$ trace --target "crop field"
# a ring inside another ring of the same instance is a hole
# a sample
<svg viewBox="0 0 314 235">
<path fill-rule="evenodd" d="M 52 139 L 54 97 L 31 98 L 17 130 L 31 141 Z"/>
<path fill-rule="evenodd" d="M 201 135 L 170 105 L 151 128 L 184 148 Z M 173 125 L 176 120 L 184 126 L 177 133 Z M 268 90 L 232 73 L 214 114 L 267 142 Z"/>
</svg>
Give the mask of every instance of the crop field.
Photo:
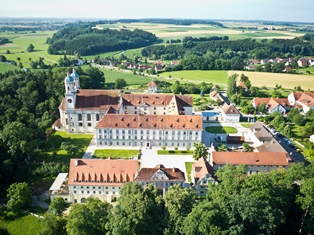
<svg viewBox="0 0 314 235">
<path fill-rule="evenodd" d="M 219 28 L 209 25 L 203 25 L 199 24 L 191 25 L 186 26 L 186 25 L 157 24 L 135 23 L 126 23 L 110 24 L 98 25 L 97 28 L 103 28 L 120 29 L 122 28 L 131 30 L 136 28 L 148 31 L 155 34 L 157 37 L 162 38 L 164 42 L 169 39 L 181 39 L 187 36 L 199 37 L 214 36 L 229 36 L 230 39 L 239 39 L 250 38 L 259 39 L 266 38 L 270 39 L 275 38 L 293 38 L 299 36 L 301 36 L 305 33 L 300 33 L 291 31 L 281 30 L 281 26 L 276 30 L 262 30 L 261 28 L 265 27 L 265 25 L 261 25 L 257 23 L 253 23 L 249 24 L 237 22 L 238 23 L 230 22 L 232 23 L 224 22 L 222 23 L 225 24 L 229 27 L 256 27 L 259 29 L 246 29 L 242 31 L 242 29 L 232 28 Z M 273 27 L 269 25 L 268 27 Z"/>
<path fill-rule="evenodd" d="M 302 89 L 306 90 L 311 89 L 309 90 L 314 90 L 314 76 L 312 75 L 297 75 L 293 74 L 273 73 L 252 72 L 240 71 L 228 71 L 228 76 L 229 76 L 236 73 L 237 74 L 242 74 L 242 73 L 249 77 L 250 80 L 252 85 L 255 86 L 260 87 L 265 86 L 269 88 L 273 88 L 276 87 L 276 84 L 280 85 L 285 89 L 293 89 L 297 86 L 300 85 Z"/>
<path fill-rule="evenodd" d="M 198 70 L 185 70 L 183 71 L 165 72 L 161 74 L 160 73 L 160 77 L 169 78 L 169 74 L 173 80 L 173 78 L 181 80 L 184 82 L 204 82 L 222 85 L 226 85 L 228 80 L 228 76 L 227 71 L 217 70 L 206 71 Z"/>
</svg>

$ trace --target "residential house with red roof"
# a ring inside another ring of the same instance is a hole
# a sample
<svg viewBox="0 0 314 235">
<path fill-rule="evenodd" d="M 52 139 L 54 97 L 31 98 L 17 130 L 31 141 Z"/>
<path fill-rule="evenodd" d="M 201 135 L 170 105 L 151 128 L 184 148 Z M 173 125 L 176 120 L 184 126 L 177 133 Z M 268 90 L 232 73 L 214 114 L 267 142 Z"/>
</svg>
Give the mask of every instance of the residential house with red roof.
<svg viewBox="0 0 314 235">
<path fill-rule="evenodd" d="M 160 164 L 153 168 L 141 168 L 138 172 L 135 178 L 135 182 L 140 184 L 144 189 L 147 185 L 151 184 L 155 185 L 158 190 L 160 191 L 163 196 L 165 195 L 169 188 L 169 187 L 177 185 L 183 185 L 185 182 L 185 174 L 178 168 L 172 167 L 174 168 L 166 168 L 164 165 Z"/>
<path fill-rule="evenodd" d="M 292 92 L 292 93 L 288 95 L 288 99 L 291 106 L 302 109 L 304 113 L 308 112 L 310 109 L 314 109 L 314 92 Z"/>
<path fill-rule="evenodd" d="M 252 101 L 252 106 L 256 109 L 261 105 L 265 105 L 265 107 L 268 111 L 270 114 L 277 111 L 283 114 L 287 114 L 285 113 L 290 110 L 290 104 L 287 98 L 254 98 Z"/>
<path fill-rule="evenodd" d="M 66 202 L 75 203 L 85 203 L 88 197 L 93 197 L 98 198 L 102 201 L 112 202 L 117 200 L 120 195 L 120 191 L 124 184 L 128 182 L 134 182 L 138 167 L 138 160 L 106 159 L 70 159 L 70 163 L 69 174 L 60 173 L 66 176 L 60 181 L 57 176 L 57 178 L 50 189 L 51 193 L 50 197 L 52 201 L 56 197 L 60 197 L 64 198 Z"/>
<path fill-rule="evenodd" d="M 214 175 L 214 171 L 212 166 L 208 163 L 210 162 L 204 160 L 204 158 L 200 158 L 199 160 L 192 165 L 192 171 L 191 176 L 194 187 L 196 194 L 196 196 L 204 196 L 207 194 L 208 190 L 208 185 L 211 184 L 217 184 L 217 181 Z"/>
<path fill-rule="evenodd" d="M 147 86 L 148 88 L 148 93 L 157 93 L 158 89 L 158 87 L 156 83 L 152 80 L 152 81 L 149 82 Z"/>
</svg>

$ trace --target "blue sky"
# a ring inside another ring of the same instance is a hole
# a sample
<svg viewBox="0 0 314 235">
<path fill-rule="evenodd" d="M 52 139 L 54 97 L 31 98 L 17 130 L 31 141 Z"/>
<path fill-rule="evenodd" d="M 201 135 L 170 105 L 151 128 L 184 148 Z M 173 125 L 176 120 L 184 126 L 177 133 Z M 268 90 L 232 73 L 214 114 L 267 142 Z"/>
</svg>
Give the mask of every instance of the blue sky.
<svg viewBox="0 0 314 235">
<path fill-rule="evenodd" d="M 259 20 L 282 21 L 309 22 L 314 22 L 313 15 L 314 1 L 305 0 L 301 1 L 291 0 L 194 0 L 158 0 L 153 1 L 149 0 L 48 0 L 10 0 L 8 1 L 0 0 L 0 16 L 13 17 L 48 17 L 71 18 L 99 18 L 103 19 L 108 18 L 114 19 L 123 18 L 183 18 L 206 19 L 222 19 L 245 20 Z"/>
</svg>

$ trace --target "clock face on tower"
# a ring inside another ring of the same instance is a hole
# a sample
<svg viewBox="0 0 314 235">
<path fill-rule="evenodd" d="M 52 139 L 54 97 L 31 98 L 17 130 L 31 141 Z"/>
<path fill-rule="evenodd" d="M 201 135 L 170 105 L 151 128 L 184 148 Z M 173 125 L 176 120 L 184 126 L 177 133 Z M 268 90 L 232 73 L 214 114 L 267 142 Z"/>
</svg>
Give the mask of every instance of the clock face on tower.
<svg viewBox="0 0 314 235">
<path fill-rule="evenodd" d="M 72 99 L 68 99 L 67 101 L 68 103 L 72 103 Z"/>
</svg>

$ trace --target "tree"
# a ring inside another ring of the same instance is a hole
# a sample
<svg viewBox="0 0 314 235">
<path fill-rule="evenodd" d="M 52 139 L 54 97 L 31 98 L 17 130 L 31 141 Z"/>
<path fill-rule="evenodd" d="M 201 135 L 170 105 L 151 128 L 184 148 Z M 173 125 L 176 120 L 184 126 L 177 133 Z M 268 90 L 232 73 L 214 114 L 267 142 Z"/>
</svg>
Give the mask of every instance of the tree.
<svg viewBox="0 0 314 235">
<path fill-rule="evenodd" d="M 120 89 L 124 88 L 127 84 L 126 81 L 122 78 L 117 78 L 115 82 L 115 89 Z"/>
<path fill-rule="evenodd" d="M 282 134 L 288 137 L 292 137 L 293 133 L 292 134 L 291 127 L 288 125 L 286 125 L 282 131 Z"/>
<path fill-rule="evenodd" d="M 28 48 L 27 46 L 27 51 L 29 52 L 33 52 L 34 51 L 34 47 L 33 44 L 29 44 Z"/>
<path fill-rule="evenodd" d="M 282 95 L 280 91 L 276 90 L 275 90 L 271 93 L 271 97 L 274 98 L 282 98 Z"/>
<path fill-rule="evenodd" d="M 67 234 L 72 235 L 82 235 L 97 234 L 101 235 L 102 234 L 106 234 L 107 230 L 105 226 L 108 221 L 108 216 L 111 210 L 111 206 L 109 203 L 100 201 L 98 198 L 88 197 L 85 204 L 74 204 L 71 208 L 68 218 L 68 222 L 66 228 Z"/>
<path fill-rule="evenodd" d="M 67 221 L 61 217 L 53 215 L 54 214 L 48 213 L 47 214 L 46 213 L 42 222 L 42 229 L 39 234 L 42 235 L 66 235 L 66 227 Z"/>
<path fill-rule="evenodd" d="M 263 113 L 264 113 L 264 114 L 268 112 L 266 106 L 266 105 L 263 101 L 258 107 L 258 109 L 257 107 L 258 112 Z"/>
<path fill-rule="evenodd" d="M 239 94 L 234 94 L 230 97 L 230 101 L 235 104 L 238 105 L 240 103 L 241 99 L 241 95 Z"/>
<path fill-rule="evenodd" d="M 303 126 L 305 122 L 304 117 L 300 114 L 299 113 L 297 114 L 293 117 L 293 121 L 296 125 Z"/>
<path fill-rule="evenodd" d="M 171 91 L 175 94 L 180 94 L 178 93 L 182 92 L 182 88 L 179 81 L 176 80 L 171 87 Z"/>
<path fill-rule="evenodd" d="M 166 206 L 166 219 L 165 219 L 167 224 L 165 229 L 164 234 L 170 234 L 168 235 L 177 234 L 183 234 L 184 230 L 183 229 L 183 225 L 184 219 L 188 216 L 192 209 L 195 203 L 194 196 L 195 198 L 195 192 L 188 188 L 184 188 L 180 185 L 176 185 L 169 188 L 167 193 L 164 198 Z"/>
<path fill-rule="evenodd" d="M 204 158 L 205 162 L 207 160 L 208 156 L 208 148 L 201 142 L 197 143 L 195 142 L 193 143 L 195 150 L 193 152 L 193 157 L 195 160 L 199 160 L 200 158 Z"/>
<path fill-rule="evenodd" d="M 245 149 L 246 152 L 252 152 L 253 150 L 253 149 L 249 144 L 245 143 L 242 144 L 242 145 Z"/>
<path fill-rule="evenodd" d="M 236 80 L 238 76 L 238 74 L 234 74 L 230 76 L 229 75 L 228 84 L 227 93 L 228 97 L 230 97 L 234 94 L 236 94 Z"/>
<path fill-rule="evenodd" d="M 7 58 L 5 56 L 1 55 L 0 56 L 0 62 L 6 62 L 7 60 Z"/>
<path fill-rule="evenodd" d="M 14 212 L 18 212 L 22 209 L 26 209 L 29 207 L 32 200 L 31 198 L 31 194 L 27 183 L 25 182 L 21 183 L 12 183 L 7 191 L 7 196 L 9 200 L 8 201 L 7 205 L 8 209 Z"/>
<path fill-rule="evenodd" d="M 122 234 L 126 235 L 141 234 L 149 234 L 153 235 L 162 234 L 162 224 L 164 217 L 164 204 L 162 198 L 158 193 L 156 187 L 150 183 L 145 189 L 142 189 L 141 185 L 136 183 L 131 183 L 126 183 L 120 191 L 121 195 L 118 201 L 118 204 L 114 207 L 109 220 L 106 227 L 110 232 L 110 234 Z"/>
<path fill-rule="evenodd" d="M 53 199 L 49 207 L 49 209 L 53 214 L 57 216 L 61 216 L 64 210 L 69 206 L 67 202 L 65 202 L 65 200 L 61 197 L 57 197 Z"/>
</svg>

